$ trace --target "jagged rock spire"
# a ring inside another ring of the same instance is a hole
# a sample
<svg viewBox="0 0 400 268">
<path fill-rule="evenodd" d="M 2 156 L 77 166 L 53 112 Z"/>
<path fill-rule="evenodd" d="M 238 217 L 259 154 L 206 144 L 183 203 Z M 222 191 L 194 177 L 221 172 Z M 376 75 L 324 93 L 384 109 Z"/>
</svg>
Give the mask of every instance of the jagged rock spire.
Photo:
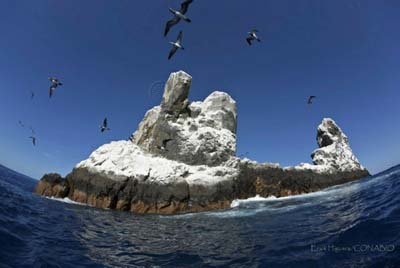
<svg viewBox="0 0 400 268">
<path fill-rule="evenodd" d="M 148 111 L 139 126 L 137 131 L 132 135 L 131 141 L 154 155 L 160 155 L 169 159 L 178 161 L 189 164 L 203 164 L 211 166 L 219 165 L 229 160 L 236 155 L 236 138 L 237 114 L 236 103 L 227 93 L 216 91 L 211 94 L 202 102 L 196 102 L 190 103 L 188 98 L 192 77 L 184 72 L 180 71 L 171 74 L 165 86 L 164 92 L 161 104 Z"/>
<path fill-rule="evenodd" d="M 162 99 L 161 107 L 162 111 L 176 116 L 188 107 L 188 97 L 192 81 L 192 77 L 183 71 L 178 71 L 180 72 L 171 73 L 166 83 Z"/>
<path fill-rule="evenodd" d="M 318 127 L 317 132 L 317 142 L 320 148 L 314 151 L 311 156 L 315 165 L 323 165 L 332 167 L 339 170 L 348 170 L 363 169 L 357 158 L 355 157 L 349 144 L 347 136 L 343 132 L 339 126 L 337 125 L 335 121 L 329 118 L 324 118 L 322 122 Z"/>
</svg>

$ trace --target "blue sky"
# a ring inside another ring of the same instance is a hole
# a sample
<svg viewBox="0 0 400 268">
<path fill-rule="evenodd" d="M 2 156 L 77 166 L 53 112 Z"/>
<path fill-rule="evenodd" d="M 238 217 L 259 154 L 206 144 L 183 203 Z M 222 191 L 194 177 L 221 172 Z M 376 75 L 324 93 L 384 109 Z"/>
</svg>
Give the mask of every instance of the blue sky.
<svg viewBox="0 0 400 268">
<path fill-rule="evenodd" d="M 163 37 L 165 23 L 171 16 L 167 7 L 179 7 L 181 1 L 169 0 L 144 1 L 74 0 L 63 1 L 43 0 L 2 0 L 0 4 L 0 123 L 0 163 L 38 179 L 45 172 L 68 173 L 76 163 L 84 159 L 98 146 L 112 140 L 125 139 L 133 132 L 147 110 L 160 102 L 161 89 L 149 97 L 148 90 L 152 83 L 166 80 L 170 72 L 183 69 L 194 77 L 190 96 L 190 100 L 202 100 L 215 89 L 228 92 L 238 102 L 238 154 L 249 152 L 249 157 L 258 161 L 278 162 L 282 165 L 292 165 L 301 162 L 310 162 L 310 154 L 316 147 L 316 127 L 324 117 L 332 117 L 348 135 L 353 150 L 363 164 L 374 173 L 399 163 L 400 98 L 400 35 L 398 31 L 400 2 L 395 0 L 339 0 L 269 1 L 195 0 L 188 13 L 193 23 L 182 23 L 172 29 L 167 38 Z M 179 30 L 183 30 L 185 51 L 179 51 L 171 61 L 166 60 L 170 47 L 168 42 L 175 39 Z M 258 27 L 263 42 L 249 48 L 245 40 L 247 30 Z M 58 76 L 65 84 L 55 92 L 54 99 L 48 100 L 49 75 Z M 35 127 L 39 144 L 34 148 L 28 139 L 30 131 L 19 126 L 18 120 Z M 101 134 L 97 128 L 106 115 L 112 131 Z M 317 95 L 316 104 L 309 108 L 305 102 L 309 95 Z M 30 91 L 35 91 L 35 98 L 30 101 Z"/>
</svg>

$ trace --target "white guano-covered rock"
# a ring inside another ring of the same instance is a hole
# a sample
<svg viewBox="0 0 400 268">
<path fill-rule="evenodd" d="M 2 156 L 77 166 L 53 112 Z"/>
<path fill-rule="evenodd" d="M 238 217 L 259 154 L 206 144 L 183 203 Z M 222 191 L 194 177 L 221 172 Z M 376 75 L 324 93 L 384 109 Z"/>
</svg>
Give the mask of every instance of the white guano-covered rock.
<svg viewBox="0 0 400 268">
<path fill-rule="evenodd" d="M 130 177 L 140 179 L 138 180 L 162 184 L 175 183 L 181 181 L 185 181 L 190 185 L 212 185 L 216 183 L 234 178 L 238 174 L 237 165 L 237 160 L 233 159 L 224 166 L 211 167 L 204 165 L 190 165 L 160 157 L 155 156 L 145 152 L 139 147 L 130 141 L 115 141 L 100 147 L 91 154 L 89 158 L 77 164 L 76 168 L 85 168 L 90 172 L 96 174 L 106 174 L 111 180 L 120 181 Z"/>
<path fill-rule="evenodd" d="M 161 104 L 149 110 L 135 132 L 128 141 L 116 141 L 103 145 L 93 152 L 89 158 L 76 165 L 72 172 L 63 179 L 59 174 L 45 174 L 34 191 L 38 194 L 70 199 L 74 201 L 86 203 L 92 206 L 130 211 L 140 213 L 156 213 L 169 214 L 195 212 L 228 208 L 233 200 L 257 196 L 264 197 L 275 196 L 280 197 L 317 191 L 324 188 L 358 179 L 369 175 L 368 171 L 362 167 L 352 152 L 347 137 L 332 119 L 324 119 L 318 128 L 317 141 L 319 148 L 312 153 L 313 164 L 307 163 L 292 167 L 282 168 L 279 164 L 261 163 L 247 159 L 241 160 L 235 156 L 237 116 L 236 102 L 226 93 L 217 91 L 212 93 L 203 101 L 189 102 L 188 98 L 192 77 L 184 72 L 180 71 L 171 74 L 166 84 Z"/>
<path fill-rule="evenodd" d="M 167 113 L 177 115 L 184 109 L 185 109 L 188 104 L 188 100 L 187 100 L 189 93 L 192 80 L 192 77 L 188 74 L 182 71 L 178 71 L 170 74 L 169 78 L 166 83 L 162 100 L 161 106 L 163 111 Z"/>
<path fill-rule="evenodd" d="M 325 118 L 322 122 L 318 127 L 317 134 L 317 142 L 320 148 L 315 150 L 312 154 L 313 163 L 318 166 L 324 166 L 336 170 L 344 171 L 348 171 L 364 169 L 361 165 L 358 160 L 353 153 L 350 147 L 347 136 L 343 132 L 339 126 L 335 122 L 335 121 L 329 118 Z"/>
<path fill-rule="evenodd" d="M 215 166 L 222 165 L 236 155 L 236 137 L 237 115 L 236 103 L 227 93 L 215 91 L 211 94 L 202 102 L 194 102 L 190 103 L 187 98 L 191 83 L 191 76 L 181 71 L 176 73 L 171 74 L 166 84 L 164 93 L 161 105 L 154 108 L 147 112 L 137 131 L 132 136 L 131 140 L 141 148 L 146 151 L 152 154 L 192 165 L 202 165 Z"/>
</svg>

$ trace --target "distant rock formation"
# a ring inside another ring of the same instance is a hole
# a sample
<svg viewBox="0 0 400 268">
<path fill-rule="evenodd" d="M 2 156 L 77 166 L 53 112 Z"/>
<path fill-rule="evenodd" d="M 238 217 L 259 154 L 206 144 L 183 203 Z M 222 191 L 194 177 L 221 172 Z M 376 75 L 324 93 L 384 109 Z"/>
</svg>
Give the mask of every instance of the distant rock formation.
<svg viewBox="0 0 400 268">
<path fill-rule="evenodd" d="M 364 169 L 359 162 L 352 152 L 347 137 L 332 119 L 326 118 L 322 122 L 318 127 L 317 134 L 317 142 L 320 148 L 314 151 L 311 156 L 315 165 L 324 166 L 328 166 L 336 170 L 347 171 Z"/>
<path fill-rule="evenodd" d="M 236 138 L 237 116 L 236 102 L 226 93 L 215 91 L 202 102 L 189 102 L 188 98 L 192 77 L 182 71 L 171 74 L 166 84 L 161 104 L 149 110 L 145 115 L 137 130 L 128 141 L 118 141 L 103 145 L 93 152 L 89 158 L 79 163 L 65 179 L 56 174 L 45 175 L 38 184 L 34 192 L 46 196 L 67 197 L 75 201 L 98 207 L 125 210 L 140 213 L 157 213 L 168 214 L 194 212 L 228 208 L 233 200 L 252 197 L 258 194 L 265 197 L 273 195 L 278 197 L 282 196 L 312 192 L 334 185 L 354 180 L 369 175 L 368 171 L 362 167 L 352 152 L 346 136 L 332 119 L 324 119 L 318 128 L 317 139 L 319 148 L 312 153 L 313 164 L 303 164 L 293 167 L 282 168 L 275 164 L 262 164 L 246 159 L 236 157 Z"/>
</svg>

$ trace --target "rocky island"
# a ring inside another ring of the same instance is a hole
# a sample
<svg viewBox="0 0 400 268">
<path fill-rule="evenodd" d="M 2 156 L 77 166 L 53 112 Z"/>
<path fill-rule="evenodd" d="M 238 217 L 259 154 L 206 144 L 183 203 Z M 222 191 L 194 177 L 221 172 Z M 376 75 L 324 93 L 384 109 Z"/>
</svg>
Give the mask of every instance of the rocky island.
<svg viewBox="0 0 400 268">
<path fill-rule="evenodd" d="M 249 198 L 258 195 L 263 197 L 274 196 L 279 197 L 312 192 L 368 176 L 369 172 L 362 166 L 352 152 L 347 137 L 332 119 L 323 119 L 317 130 L 317 140 L 318 148 L 311 155 L 314 164 L 302 164 L 291 167 L 281 167 L 277 164 L 259 163 L 246 159 L 241 159 L 236 156 L 236 139 L 237 117 L 236 103 L 227 93 L 215 91 L 202 102 L 189 102 L 188 98 L 192 77 L 184 72 L 180 71 L 171 74 L 166 84 L 161 104 L 149 110 L 129 140 L 115 141 L 100 147 L 91 154 L 89 158 L 77 164 L 70 174 L 64 178 L 54 173 L 44 175 L 35 189 L 35 193 L 49 197 L 66 198 L 100 208 L 107 208 L 142 213 L 152 213 L 169 214 L 196 212 L 229 208 L 233 200 Z"/>
</svg>

